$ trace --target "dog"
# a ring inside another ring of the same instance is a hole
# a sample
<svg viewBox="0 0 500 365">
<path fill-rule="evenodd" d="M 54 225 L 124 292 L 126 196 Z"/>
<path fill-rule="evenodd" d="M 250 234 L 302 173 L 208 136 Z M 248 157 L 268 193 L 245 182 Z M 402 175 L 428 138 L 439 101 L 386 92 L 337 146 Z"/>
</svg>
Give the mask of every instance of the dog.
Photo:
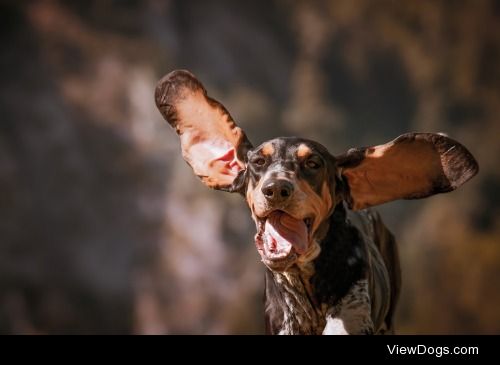
<svg viewBox="0 0 500 365">
<path fill-rule="evenodd" d="M 401 286 L 401 276 L 396 241 L 379 216 L 371 207 L 398 199 L 417 199 L 454 190 L 472 178 L 478 171 L 478 164 L 470 152 L 461 144 L 442 134 L 422 133 L 407 133 L 383 145 L 352 149 L 340 156 L 333 156 L 322 144 L 302 138 L 283 137 L 270 140 L 254 148 L 244 133 L 235 123 L 223 105 L 209 96 L 200 81 L 188 71 L 176 70 L 163 77 L 156 86 L 155 102 L 162 115 L 180 136 L 182 156 L 205 185 L 211 188 L 240 194 L 245 198 L 256 226 L 255 245 L 266 267 L 265 284 L 265 310 L 266 332 L 272 334 L 394 334 L 394 314 Z"/>
</svg>

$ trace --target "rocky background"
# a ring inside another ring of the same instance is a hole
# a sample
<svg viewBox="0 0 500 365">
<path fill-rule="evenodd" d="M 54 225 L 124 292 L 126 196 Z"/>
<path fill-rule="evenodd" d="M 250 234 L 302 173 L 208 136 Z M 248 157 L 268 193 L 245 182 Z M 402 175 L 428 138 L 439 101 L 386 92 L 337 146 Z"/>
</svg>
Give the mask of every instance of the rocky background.
<svg viewBox="0 0 500 365">
<path fill-rule="evenodd" d="M 213 334 L 262 333 L 263 268 L 253 244 L 254 227 L 242 198 L 204 188 L 181 158 L 177 138 L 155 108 L 153 94 L 156 79 L 175 68 L 188 68 L 198 75 L 212 95 L 223 102 L 255 145 L 278 135 L 296 135 L 316 139 L 338 155 L 350 147 L 380 144 L 408 131 L 444 132 L 464 143 L 478 159 L 482 171 L 459 191 L 424 200 L 396 202 L 379 207 L 385 221 L 398 238 L 403 270 L 403 291 L 397 319 L 399 333 L 500 333 L 500 175 L 500 7 L 497 1 L 366 0 L 316 1 L 162 1 L 158 0 L 32 1 L 3 0 L 0 4 L 0 333 L 118 333 Z"/>
</svg>

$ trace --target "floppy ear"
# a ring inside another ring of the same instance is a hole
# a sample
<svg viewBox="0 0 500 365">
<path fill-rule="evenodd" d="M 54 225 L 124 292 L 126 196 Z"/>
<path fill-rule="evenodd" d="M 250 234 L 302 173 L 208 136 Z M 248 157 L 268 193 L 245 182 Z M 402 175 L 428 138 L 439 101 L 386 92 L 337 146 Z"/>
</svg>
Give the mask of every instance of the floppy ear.
<svg viewBox="0 0 500 365">
<path fill-rule="evenodd" d="M 337 165 L 347 188 L 345 193 L 345 199 L 352 210 L 362 209 L 398 199 L 414 199 L 423 198 L 436 194 L 452 191 L 471 179 L 478 171 L 478 164 L 469 151 L 459 143 L 441 134 L 423 133 L 407 133 L 386 144 L 372 147 L 349 150 L 346 154 L 337 157 Z"/>
<path fill-rule="evenodd" d="M 195 174 L 209 187 L 224 190 L 231 190 L 233 182 L 240 172 L 245 169 L 246 152 L 252 147 L 244 133 L 235 123 L 223 105 L 208 96 L 206 90 L 193 74 L 184 70 L 176 70 L 166 75 L 158 82 L 155 92 L 155 100 L 158 108 L 163 116 L 176 131 L 180 138 L 183 157 L 192 168 Z"/>
</svg>

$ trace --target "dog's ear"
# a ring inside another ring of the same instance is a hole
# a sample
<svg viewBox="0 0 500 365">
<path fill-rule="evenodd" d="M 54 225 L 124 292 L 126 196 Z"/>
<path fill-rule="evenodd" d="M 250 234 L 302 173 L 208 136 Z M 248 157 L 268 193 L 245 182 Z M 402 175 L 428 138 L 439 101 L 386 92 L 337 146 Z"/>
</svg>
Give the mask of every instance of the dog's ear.
<svg viewBox="0 0 500 365">
<path fill-rule="evenodd" d="M 222 190 L 231 191 L 233 183 L 240 172 L 244 170 L 247 151 L 252 147 L 243 131 L 237 126 L 228 112 L 223 105 L 208 96 L 206 90 L 193 74 L 184 70 L 176 70 L 166 75 L 158 82 L 155 93 L 156 104 L 162 115 L 176 131 L 180 138 L 183 157 L 192 168 L 195 174 L 209 187 Z"/>
<path fill-rule="evenodd" d="M 417 199 L 454 190 L 472 178 L 478 171 L 478 164 L 469 151 L 461 144 L 441 134 L 421 133 L 407 133 L 386 144 L 372 147 L 349 150 L 346 154 L 336 157 L 339 170 L 344 181 L 344 198 L 352 210 L 361 209 L 398 199 Z"/>
</svg>

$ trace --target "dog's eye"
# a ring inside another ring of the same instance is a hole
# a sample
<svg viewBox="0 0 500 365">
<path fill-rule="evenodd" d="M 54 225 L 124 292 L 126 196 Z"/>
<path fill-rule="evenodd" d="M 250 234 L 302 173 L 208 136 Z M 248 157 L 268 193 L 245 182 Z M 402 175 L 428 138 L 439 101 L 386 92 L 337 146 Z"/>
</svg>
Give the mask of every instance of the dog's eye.
<svg viewBox="0 0 500 365">
<path fill-rule="evenodd" d="M 321 161 L 317 158 L 311 158 L 307 160 L 305 164 L 306 166 L 307 167 L 311 169 L 317 169 L 321 167 Z"/>
<path fill-rule="evenodd" d="M 262 166 L 265 165 L 266 161 L 264 158 L 257 158 L 253 160 L 252 163 L 258 166 Z"/>
</svg>

